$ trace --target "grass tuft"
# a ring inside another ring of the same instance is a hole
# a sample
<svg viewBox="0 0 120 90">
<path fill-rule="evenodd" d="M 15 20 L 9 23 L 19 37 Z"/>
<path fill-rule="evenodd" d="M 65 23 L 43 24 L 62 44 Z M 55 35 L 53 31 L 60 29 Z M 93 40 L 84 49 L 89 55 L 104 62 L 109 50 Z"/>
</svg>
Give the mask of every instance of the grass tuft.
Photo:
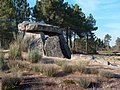
<svg viewBox="0 0 120 90">
<path fill-rule="evenodd" d="M 14 76 L 6 76 L 2 78 L 2 90 L 15 90 L 15 88 L 19 85 L 22 80 L 22 78 L 16 76 L 12 77 Z"/>
<path fill-rule="evenodd" d="M 65 60 L 56 60 L 55 62 L 58 66 L 62 66 L 67 63 L 66 62 Z"/>
<path fill-rule="evenodd" d="M 83 73 L 88 74 L 98 74 L 100 72 L 95 68 L 85 68 L 83 72 Z"/>
<path fill-rule="evenodd" d="M 75 70 L 73 70 L 73 66 L 71 65 L 64 64 L 62 67 L 63 71 L 66 73 L 71 73 Z"/>
<path fill-rule="evenodd" d="M 91 82 L 87 79 L 83 77 L 81 77 L 76 79 L 75 78 L 75 82 L 79 85 L 84 88 L 88 88 Z"/>
<path fill-rule="evenodd" d="M 21 57 L 19 56 L 21 52 L 20 52 L 18 43 L 16 42 L 14 42 L 10 44 L 9 49 L 10 50 L 9 53 L 10 58 L 15 60 L 17 57 Z"/>
<path fill-rule="evenodd" d="M 32 62 L 30 63 L 35 63 L 39 62 L 42 58 L 41 54 L 40 56 L 39 53 L 36 51 L 34 50 L 30 51 L 29 49 L 28 54 L 28 61 Z"/>
<path fill-rule="evenodd" d="M 99 75 L 102 77 L 109 78 L 113 78 L 114 77 L 114 73 L 106 71 L 102 71 L 98 73 L 100 74 Z"/>
</svg>

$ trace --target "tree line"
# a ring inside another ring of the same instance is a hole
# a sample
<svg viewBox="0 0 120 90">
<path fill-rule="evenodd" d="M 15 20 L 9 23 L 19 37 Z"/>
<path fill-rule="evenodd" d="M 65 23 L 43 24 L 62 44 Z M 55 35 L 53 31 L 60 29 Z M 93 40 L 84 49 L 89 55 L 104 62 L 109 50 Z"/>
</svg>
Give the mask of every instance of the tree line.
<svg viewBox="0 0 120 90">
<path fill-rule="evenodd" d="M 28 0 L 0 0 L 1 5 L 0 6 L 0 46 L 8 47 L 8 46 L 12 39 L 13 41 L 13 32 L 18 33 L 17 24 L 27 20 L 31 21 L 32 20 L 33 20 L 37 22 L 43 21 L 46 23 L 58 26 L 62 29 L 65 35 L 64 36 L 66 37 L 66 41 L 69 46 L 73 52 L 84 52 L 89 53 L 92 51 L 94 52 L 101 47 L 103 47 L 103 44 L 101 40 L 97 38 L 93 32 L 94 31 L 98 29 L 98 27 L 96 27 L 96 21 L 93 16 L 94 15 L 90 14 L 87 17 L 85 14 L 82 10 L 82 9 L 78 4 L 72 5 L 67 2 L 64 2 L 64 0 L 36 0 L 36 3 L 34 7 L 30 7 L 28 2 L 26 1 Z M 99 42 L 101 44 L 96 44 Z"/>
</svg>

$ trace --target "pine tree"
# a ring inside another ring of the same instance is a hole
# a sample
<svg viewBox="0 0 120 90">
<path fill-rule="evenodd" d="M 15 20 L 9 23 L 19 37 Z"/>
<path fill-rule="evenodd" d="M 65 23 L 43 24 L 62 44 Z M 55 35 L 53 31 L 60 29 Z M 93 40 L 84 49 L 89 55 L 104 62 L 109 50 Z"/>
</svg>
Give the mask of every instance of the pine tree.
<svg viewBox="0 0 120 90">
<path fill-rule="evenodd" d="M 18 23 L 19 23 L 25 20 L 28 20 L 30 13 L 30 11 L 29 4 L 27 4 L 27 0 L 0 0 L 0 5 L 1 3 L 0 8 L 0 42 L 1 40 L 0 44 L 1 43 L 0 45 L 3 46 L 7 45 L 8 48 L 8 44 L 5 43 L 10 43 L 10 42 L 13 38 L 13 32 L 16 32 L 17 34 L 18 30 L 17 27 Z"/>
</svg>

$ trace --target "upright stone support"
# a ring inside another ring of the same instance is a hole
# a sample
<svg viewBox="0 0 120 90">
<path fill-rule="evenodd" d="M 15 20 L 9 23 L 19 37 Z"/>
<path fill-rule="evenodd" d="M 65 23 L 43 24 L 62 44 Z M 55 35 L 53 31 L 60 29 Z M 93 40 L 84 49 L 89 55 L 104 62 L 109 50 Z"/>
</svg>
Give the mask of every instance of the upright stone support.
<svg viewBox="0 0 120 90">
<path fill-rule="evenodd" d="M 45 54 L 45 55 L 55 57 L 64 57 L 64 56 L 62 52 L 60 44 L 60 40 L 58 36 L 51 36 L 50 38 L 49 36 L 45 42 L 44 48 Z"/>
<path fill-rule="evenodd" d="M 39 54 L 43 56 L 44 55 L 43 44 L 43 38 L 42 40 L 43 36 L 43 33 L 28 33 L 28 31 L 25 35 L 23 40 L 27 42 L 28 45 L 28 49 L 33 50 L 35 50 L 39 52 Z"/>
</svg>

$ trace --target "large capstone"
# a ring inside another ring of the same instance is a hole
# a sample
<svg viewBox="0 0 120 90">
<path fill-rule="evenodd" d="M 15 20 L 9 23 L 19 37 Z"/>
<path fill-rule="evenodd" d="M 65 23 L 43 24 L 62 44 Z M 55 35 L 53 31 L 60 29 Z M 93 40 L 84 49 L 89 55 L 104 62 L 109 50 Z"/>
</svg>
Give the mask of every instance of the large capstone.
<svg viewBox="0 0 120 90">
<path fill-rule="evenodd" d="M 45 42 L 44 48 L 45 54 L 45 55 L 55 57 L 64 57 L 64 56 L 62 52 L 60 44 L 60 40 L 58 36 L 51 36 L 50 38 L 49 36 Z"/>
<path fill-rule="evenodd" d="M 58 26 L 54 26 L 49 24 L 47 24 L 40 22 L 33 22 L 23 21 L 22 23 L 18 24 L 18 29 L 21 31 L 34 32 L 32 33 L 36 32 L 40 32 L 49 33 L 58 34 L 62 34 L 62 32 Z"/>
<path fill-rule="evenodd" d="M 39 54 L 43 56 L 44 55 L 43 44 L 43 40 L 44 36 L 43 38 L 43 33 L 38 33 L 40 34 L 34 33 L 25 33 L 24 39 L 23 40 L 25 44 L 26 42 L 28 49 L 32 50 L 36 50 Z"/>
</svg>

